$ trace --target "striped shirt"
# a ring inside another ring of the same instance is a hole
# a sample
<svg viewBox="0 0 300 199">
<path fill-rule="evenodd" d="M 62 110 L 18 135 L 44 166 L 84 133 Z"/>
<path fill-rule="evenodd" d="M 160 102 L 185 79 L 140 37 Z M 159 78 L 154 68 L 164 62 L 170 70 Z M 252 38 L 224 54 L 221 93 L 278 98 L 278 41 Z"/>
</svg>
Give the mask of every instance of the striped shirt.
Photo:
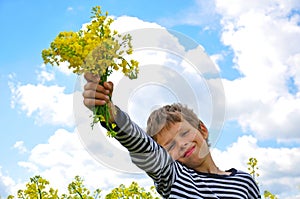
<svg viewBox="0 0 300 199">
<path fill-rule="evenodd" d="M 185 198 L 192 199 L 199 199 L 203 198 L 208 199 L 226 198 L 235 199 L 254 199 L 261 198 L 257 185 L 250 174 L 234 169 L 230 169 L 231 175 L 223 175 L 204 173 L 199 172 L 187 167 L 179 162 L 173 160 L 166 150 L 154 141 L 147 133 L 131 120 L 128 115 L 117 107 L 117 114 L 115 120 L 117 126 L 115 129 L 118 133 L 116 138 L 122 145 L 128 149 L 133 163 L 146 172 L 153 180 L 158 193 L 164 198 L 174 198 L 181 199 Z"/>
</svg>

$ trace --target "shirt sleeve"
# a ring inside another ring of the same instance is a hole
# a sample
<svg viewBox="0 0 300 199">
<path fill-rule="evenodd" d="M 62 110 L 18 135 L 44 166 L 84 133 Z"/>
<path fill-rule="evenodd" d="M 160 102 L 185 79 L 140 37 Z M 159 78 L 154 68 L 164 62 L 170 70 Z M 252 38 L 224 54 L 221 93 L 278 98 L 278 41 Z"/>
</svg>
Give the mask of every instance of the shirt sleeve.
<svg viewBox="0 0 300 199">
<path fill-rule="evenodd" d="M 118 133 L 115 138 L 129 151 L 132 162 L 141 169 L 145 171 L 153 180 L 158 192 L 164 197 L 170 194 L 171 186 L 174 181 L 175 177 L 174 166 L 173 168 L 174 161 L 165 149 L 152 139 L 144 130 L 131 120 L 127 113 L 116 107 L 116 111 L 115 122 L 117 126 L 113 129 Z M 105 124 L 102 124 L 105 128 Z"/>
<path fill-rule="evenodd" d="M 247 182 L 247 188 L 248 198 L 251 199 L 260 199 L 261 197 L 259 188 L 257 184 L 253 178 L 249 173 L 242 171 L 238 171 L 239 176 L 242 181 Z"/>
<path fill-rule="evenodd" d="M 251 182 L 249 186 L 249 198 L 254 199 L 260 199 L 261 197 L 259 188 L 257 184 L 253 178 L 251 176 Z"/>
</svg>

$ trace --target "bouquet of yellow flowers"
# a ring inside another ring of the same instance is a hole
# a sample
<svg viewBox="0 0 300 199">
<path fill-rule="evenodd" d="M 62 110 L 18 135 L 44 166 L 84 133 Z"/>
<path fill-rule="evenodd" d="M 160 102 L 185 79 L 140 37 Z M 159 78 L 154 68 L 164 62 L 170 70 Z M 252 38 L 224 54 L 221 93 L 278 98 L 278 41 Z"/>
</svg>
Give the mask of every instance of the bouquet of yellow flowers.
<svg viewBox="0 0 300 199">
<path fill-rule="evenodd" d="M 45 64 L 50 63 L 50 64 L 59 66 L 59 63 L 65 62 L 65 61 L 69 63 L 69 68 L 73 70 L 74 73 L 79 74 L 89 72 L 100 76 L 101 80 L 99 84 L 103 84 L 111 73 L 115 70 L 121 69 L 125 76 L 129 77 L 131 79 L 137 78 L 138 70 L 138 62 L 132 59 L 129 61 L 124 58 L 126 55 L 130 55 L 133 51 L 131 41 L 132 39 L 130 34 L 121 35 L 115 30 L 111 30 L 110 26 L 113 21 L 114 20 L 108 17 L 108 13 L 102 14 L 101 7 L 99 6 L 92 7 L 92 21 L 84 28 L 76 32 L 60 32 L 50 45 L 50 48 L 42 50 L 42 57 Z M 116 124 L 109 125 L 108 121 L 110 117 L 110 112 L 107 104 L 102 106 L 96 106 L 93 110 L 93 121 L 91 125 L 92 127 L 99 122 L 106 122 L 106 126 L 108 127 L 108 136 L 115 136 L 115 132 L 113 129 Z"/>
</svg>

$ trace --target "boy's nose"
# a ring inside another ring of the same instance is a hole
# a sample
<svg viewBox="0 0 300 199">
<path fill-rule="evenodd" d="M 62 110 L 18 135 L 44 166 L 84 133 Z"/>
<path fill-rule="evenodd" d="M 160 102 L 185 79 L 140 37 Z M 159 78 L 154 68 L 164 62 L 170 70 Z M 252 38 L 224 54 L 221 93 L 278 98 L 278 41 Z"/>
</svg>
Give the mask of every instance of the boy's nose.
<svg viewBox="0 0 300 199">
<path fill-rule="evenodd" d="M 181 142 L 179 146 L 180 148 L 180 152 L 185 151 L 188 145 L 188 143 L 183 141 L 184 142 Z"/>
</svg>

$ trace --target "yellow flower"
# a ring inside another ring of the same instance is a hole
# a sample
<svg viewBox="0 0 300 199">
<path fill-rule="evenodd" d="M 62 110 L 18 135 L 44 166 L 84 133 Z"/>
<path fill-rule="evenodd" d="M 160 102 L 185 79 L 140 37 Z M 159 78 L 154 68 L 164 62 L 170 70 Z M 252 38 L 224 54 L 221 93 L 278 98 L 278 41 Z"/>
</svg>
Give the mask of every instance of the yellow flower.
<svg viewBox="0 0 300 199">
<path fill-rule="evenodd" d="M 123 58 L 121 65 L 120 65 L 123 69 L 126 68 L 127 64 L 127 61 L 124 59 Z"/>
<path fill-rule="evenodd" d="M 73 70 L 74 73 L 79 74 L 89 72 L 100 75 L 104 80 L 115 70 L 119 70 L 120 67 L 125 75 L 132 79 L 137 78 L 138 68 L 138 62 L 134 60 L 127 61 L 124 56 L 132 54 L 133 51 L 131 41 L 132 39 L 130 34 L 126 34 L 122 36 L 115 30 L 111 30 L 110 26 L 114 19 L 108 17 L 108 12 L 102 15 L 101 6 L 96 6 L 92 8 L 92 21 L 85 28 L 78 31 L 79 32 L 67 31 L 60 32 L 51 43 L 49 48 L 42 51 L 42 57 L 45 64 L 50 63 L 48 64 L 60 66 L 58 64 L 65 61 L 69 63 L 69 68 Z M 94 121 L 108 121 L 107 117 L 109 114 L 99 111 L 106 114 L 99 114 L 99 112 L 94 112 Z"/>
<path fill-rule="evenodd" d="M 132 54 L 133 50 L 132 48 L 131 48 L 127 50 L 127 54 Z"/>
<path fill-rule="evenodd" d="M 103 115 L 100 115 L 100 120 L 101 122 L 105 122 L 105 119 Z"/>
</svg>

